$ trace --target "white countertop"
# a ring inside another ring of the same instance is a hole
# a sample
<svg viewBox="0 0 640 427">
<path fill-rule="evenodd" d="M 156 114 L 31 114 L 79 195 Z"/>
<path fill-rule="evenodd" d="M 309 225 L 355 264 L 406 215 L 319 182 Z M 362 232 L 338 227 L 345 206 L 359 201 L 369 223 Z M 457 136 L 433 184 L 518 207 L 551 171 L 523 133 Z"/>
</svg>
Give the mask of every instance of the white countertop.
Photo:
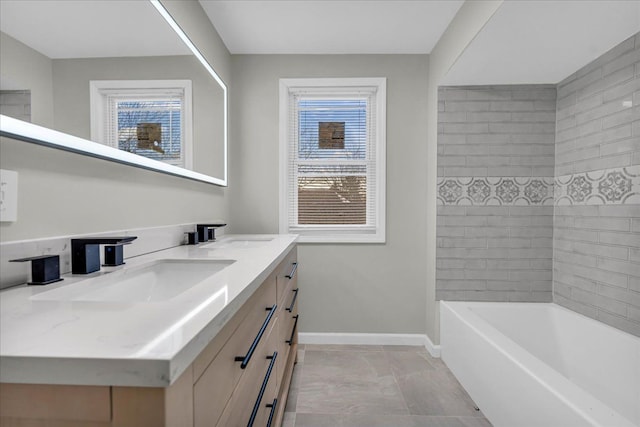
<svg viewBox="0 0 640 427">
<path fill-rule="evenodd" d="M 231 235 L 197 246 L 181 246 L 128 259 L 125 266 L 103 267 L 101 271 L 87 275 L 64 275 L 62 282 L 44 286 L 21 286 L 0 291 L 0 382 L 25 383 L 167 387 L 182 373 L 281 261 L 298 238 L 293 235 Z M 58 301 L 31 299 L 34 295 L 107 274 L 115 269 L 131 268 L 161 259 L 215 259 L 236 261 L 220 272 L 167 301 L 141 302 Z M 250 239 L 267 238 L 273 239 L 250 248 L 229 244 L 232 239 Z"/>
</svg>

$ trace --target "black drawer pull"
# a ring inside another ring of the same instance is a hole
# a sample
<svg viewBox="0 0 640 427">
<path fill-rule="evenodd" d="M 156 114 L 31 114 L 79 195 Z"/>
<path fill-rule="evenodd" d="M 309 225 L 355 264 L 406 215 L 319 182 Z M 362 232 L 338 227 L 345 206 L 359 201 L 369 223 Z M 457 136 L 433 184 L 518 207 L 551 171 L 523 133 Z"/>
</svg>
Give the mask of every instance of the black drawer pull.
<svg viewBox="0 0 640 427">
<path fill-rule="evenodd" d="M 266 358 L 271 360 L 260 390 L 258 397 L 252 411 L 251 416 L 248 423 L 248 427 L 252 427 L 256 417 L 265 391 L 278 354 L 276 350 L 272 356 L 267 356 Z"/>
<path fill-rule="evenodd" d="M 297 288 L 293 290 L 294 294 L 294 296 L 290 305 L 286 310 L 291 313 L 293 309 L 298 295 L 299 288 Z"/>
<path fill-rule="evenodd" d="M 293 317 L 295 320 L 291 335 L 289 340 L 285 341 L 287 343 L 291 346 L 293 343 L 293 341 L 295 333 L 297 326 L 299 315 L 295 315 L 297 316 L 293 316 Z"/>
<path fill-rule="evenodd" d="M 292 279 L 294 276 L 296 272 L 298 264 L 299 263 L 295 262 L 294 261 L 293 266 L 291 271 L 288 275 L 284 276 L 288 279 Z"/>
<path fill-rule="evenodd" d="M 270 308 L 266 308 L 269 312 L 262 326 L 253 342 L 245 356 L 236 356 L 235 359 L 236 362 L 242 362 L 240 366 L 242 370 L 246 368 L 256 348 L 277 308 L 277 305 Z"/>
<path fill-rule="evenodd" d="M 270 414 L 268 419 L 267 426 L 265 427 L 271 427 L 271 426 L 275 412 L 275 411 L 277 404 L 277 398 L 275 398 L 271 404 L 267 404 L 266 407 L 271 408 Z"/>
</svg>

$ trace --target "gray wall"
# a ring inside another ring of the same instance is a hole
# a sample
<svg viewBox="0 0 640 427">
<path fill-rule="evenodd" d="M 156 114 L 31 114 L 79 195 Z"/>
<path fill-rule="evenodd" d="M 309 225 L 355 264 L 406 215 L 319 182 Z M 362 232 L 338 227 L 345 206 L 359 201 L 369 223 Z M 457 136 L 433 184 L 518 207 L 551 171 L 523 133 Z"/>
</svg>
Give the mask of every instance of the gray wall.
<svg viewBox="0 0 640 427">
<path fill-rule="evenodd" d="M 19 171 L 18 221 L 11 223 L 3 222 L 0 226 L 0 238 L 2 242 L 64 235 L 204 221 L 227 218 L 228 190 L 210 185 L 53 149 L 43 147 L 7 138 L 0 138 L 0 168 Z M 202 9 L 197 2 L 171 1 L 165 3 L 183 28 L 225 79 L 230 77 L 230 56 Z"/>
<path fill-rule="evenodd" d="M 554 301 L 579 312 L 636 335 L 640 336 L 640 179 L 640 57 L 640 34 L 636 34 L 558 84 L 556 151 L 556 205 L 554 223 Z"/>
<path fill-rule="evenodd" d="M 426 178 L 426 83 L 428 60 L 427 55 L 290 55 L 233 55 L 234 94 L 231 111 L 232 131 L 236 137 L 231 149 L 230 178 L 234 186 L 231 201 L 231 230 L 252 233 L 278 233 L 278 130 L 279 79 L 306 77 L 387 77 L 387 242 L 383 244 L 301 244 L 299 248 L 300 312 L 300 331 L 305 332 L 407 333 L 425 333 L 425 311 L 426 243 L 425 239 L 426 195 L 424 189 Z"/>
<path fill-rule="evenodd" d="M 439 90 L 438 139 L 438 189 L 436 298 L 446 300 L 535 301 L 552 301 L 552 232 L 555 111 L 556 91 L 554 86 L 528 85 L 522 86 L 445 87 Z"/>
</svg>

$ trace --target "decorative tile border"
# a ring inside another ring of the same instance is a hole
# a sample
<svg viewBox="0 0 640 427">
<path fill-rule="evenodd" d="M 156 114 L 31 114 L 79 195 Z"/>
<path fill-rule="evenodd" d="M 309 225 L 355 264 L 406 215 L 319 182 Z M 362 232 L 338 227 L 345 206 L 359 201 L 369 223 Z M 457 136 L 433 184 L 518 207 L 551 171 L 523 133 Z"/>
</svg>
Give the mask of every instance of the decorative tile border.
<svg viewBox="0 0 640 427">
<path fill-rule="evenodd" d="M 561 176 L 556 178 L 554 192 L 556 205 L 603 205 L 640 204 L 640 164 L 628 167 L 602 170 Z"/>
<path fill-rule="evenodd" d="M 501 205 L 553 205 L 554 178 L 546 177 L 438 177 L 438 188 L 437 205 L 474 205 L 478 206 Z"/>
<path fill-rule="evenodd" d="M 438 188 L 437 205 L 461 205 L 478 206 L 513 205 L 596 205 L 640 204 L 640 164 L 627 167 L 594 171 L 561 176 L 554 179 L 549 177 L 439 177 L 437 183 Z"/>
</svg>

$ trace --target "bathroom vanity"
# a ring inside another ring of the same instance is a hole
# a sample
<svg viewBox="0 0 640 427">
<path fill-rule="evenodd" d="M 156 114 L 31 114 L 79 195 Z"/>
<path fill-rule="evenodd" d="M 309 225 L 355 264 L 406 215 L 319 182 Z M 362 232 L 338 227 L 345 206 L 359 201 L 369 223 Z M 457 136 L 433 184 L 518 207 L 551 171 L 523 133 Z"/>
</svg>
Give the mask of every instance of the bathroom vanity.
<svg viewBox="0 0 640 427">
<path fill-rule="evenodd" d="M 296 236 L 283 235 L 227 236 L 215 242 L 193 246 L 182 246 L 128 259 L 126 266 L 85 276 L 63 275 L 64 281 L 48 286 L 22 286 L 0 292 L 0 349 L 0 426 L 277 426 L 281 423 L 296 355 L 298 307 Z"/>
</svg>

